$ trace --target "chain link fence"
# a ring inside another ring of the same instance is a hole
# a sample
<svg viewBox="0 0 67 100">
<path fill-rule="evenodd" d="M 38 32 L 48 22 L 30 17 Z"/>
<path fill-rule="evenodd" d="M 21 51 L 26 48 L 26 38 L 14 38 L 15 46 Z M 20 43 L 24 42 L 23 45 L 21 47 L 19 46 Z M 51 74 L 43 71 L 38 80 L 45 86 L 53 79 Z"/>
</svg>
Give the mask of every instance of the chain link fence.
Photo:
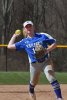
<svg viewBox="0 0 67 100">
<path fill-rule="evenodd" d="M 27 54 L 24 50 L 20 51 L 11 50 L 7 49 L 7 46 L 3 46 L 3 48 L 1 45 L 0 48 L 0 71 L 29 71 L 29 64 Z M 58 71 L 67 71 L 67 56 L 66 55 L 67 51 L 67 47 L 62 47 L 64 48 L 60 47 L 62 48 L 57 48 L 53 51 L 51 52 L 51 56 L 53 61 L 55 70 Z M 5 50 L 6 51 L 2 54 L 1 52 L 4 47 Z"/>
<path fill-rule="evenodd" d="M 23 50 L 20 52 L 12 50 L 8 50 L 7 47 L 3 47 L 5 48 L 5 54 L 0 55 L 0 71 L 28 71 L 29 69 L 29 65 L 27 55 L 25 51 Z M 2 48 L 1 46 L 0 51 Z"/>
</svg>

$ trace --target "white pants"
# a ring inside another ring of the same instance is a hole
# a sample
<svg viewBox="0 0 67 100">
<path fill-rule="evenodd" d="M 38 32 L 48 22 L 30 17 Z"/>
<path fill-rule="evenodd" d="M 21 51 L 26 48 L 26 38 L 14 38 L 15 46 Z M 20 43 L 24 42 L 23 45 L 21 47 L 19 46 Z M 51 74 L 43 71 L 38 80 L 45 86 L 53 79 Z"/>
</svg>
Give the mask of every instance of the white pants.
<svg viewBox="0 0 67 100">
<path fill-rule="evenodd" d="M 34 85 L 36 85 L 38 82 L 41 71 L 43 70 L 46 76 L 46 77 L 50 83 L 54 81 L 55 80 L 56 80 L 54 76 L 53 64 L 51 59 L 49 57 L 49 59 L 41 63 L 35 62 L 37 63 L 30 63 L 30 82 Z"/>
</svg>

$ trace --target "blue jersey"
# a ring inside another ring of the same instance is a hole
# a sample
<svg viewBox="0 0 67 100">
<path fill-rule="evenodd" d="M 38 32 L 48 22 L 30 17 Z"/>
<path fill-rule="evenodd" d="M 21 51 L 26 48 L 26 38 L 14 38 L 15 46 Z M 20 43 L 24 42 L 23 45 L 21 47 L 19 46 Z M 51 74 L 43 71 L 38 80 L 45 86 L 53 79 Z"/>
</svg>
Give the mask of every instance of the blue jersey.
<svg viewBox="0 0 67 100">
<path fill-rule="evenodd" d="M 16 43 L 15 44 L 17 50 L 20 50 L 24 48 L 28 55 L 29 61 L 30 63 L 34 62 L 38 61 L 37 60 L 35 56 L 35 45 L 38 44 L 42 45 L 44 48 L 48 48 L 48 45 L 50 45 L 56 42 L 56 40 L 52 37 L 46 33 L 35 33 L 35 36 L 31 38 L 29 37 L 25 38 L 20 41 Z M 43 56 L 46 58 L 48 58 L 48 54 L 47 54 Z M 40 60 L 41 60 L 41 59 L 40 58 Z"/>
</svg>

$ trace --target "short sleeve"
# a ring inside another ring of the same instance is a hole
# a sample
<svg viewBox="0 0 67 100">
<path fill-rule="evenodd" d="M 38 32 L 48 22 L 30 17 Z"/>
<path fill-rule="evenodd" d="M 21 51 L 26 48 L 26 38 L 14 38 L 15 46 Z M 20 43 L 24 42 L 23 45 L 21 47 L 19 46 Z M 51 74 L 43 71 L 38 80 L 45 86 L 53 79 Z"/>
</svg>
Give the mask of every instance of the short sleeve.
<svg viewBox="0 0 67 100">
<path fill-rule="evenodd" d="M 56 43 L 56 39 L 54 38 L 50 35 L 46 33 L 41 33 L 45 35 L 43 36 L 46 36 L 46 40 L 43 42 L 46 42 L 50 45 L 54 43 Z"/>
<path fill-rule="evenodd" d="M 15 44 L 17 52 L 18 51 L 22 50 L 24 47 L 24 42 L 22 41 L 17 42 Z"/>
<path fill-rule="evenodd" d="M 46 38 L 47 43 L 51 45 L 51 44 L 56 43 L 56 39 L 54 38 L 50 35 L 46 33 L 47 39 Z"/>
</svg>

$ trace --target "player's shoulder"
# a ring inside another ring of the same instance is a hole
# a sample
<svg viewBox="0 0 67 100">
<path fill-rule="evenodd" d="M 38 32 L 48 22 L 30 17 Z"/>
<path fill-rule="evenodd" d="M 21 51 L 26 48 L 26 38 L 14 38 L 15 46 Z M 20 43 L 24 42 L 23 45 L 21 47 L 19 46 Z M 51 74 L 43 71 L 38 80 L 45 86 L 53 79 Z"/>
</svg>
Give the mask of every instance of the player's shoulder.
<svg viewBox="0 0 67 100">
<path fill-rule="evenodd" d="M 41 32 L 40 34 L 47 36 L 51 36 L 47 33 Z"/>
<path fill-rule="evenodd" d="M 51 36 L 46 33 L 42 32 L 39 33 L 36 33 L 36 35 L 41 35 L 46 37 L 47 35 L 47 37 Z"/>
<path fill-rule="evenodd" d="M 48 35 L 48 34 L 44 32 L 39 32 L 41 33 L 35 33 L 38 35 Z"/>
<path fill-rule="evenodd" d="M 45 35 L 43 36 L 47 37 L 51 39 L 53 38 L 50 34 L 42 32 L 39 34 Z"/>
<path fill-rule="evenodd" d="M 36 33 L 36 35 L 44 35 L 48 34 L 43 32 L 40 32 Z"/>
<path fill-rule="evenodd" d="M 22 39 L 18 42 L 23 43 L 28 39 L 24 38 Z"/>
</svg>

